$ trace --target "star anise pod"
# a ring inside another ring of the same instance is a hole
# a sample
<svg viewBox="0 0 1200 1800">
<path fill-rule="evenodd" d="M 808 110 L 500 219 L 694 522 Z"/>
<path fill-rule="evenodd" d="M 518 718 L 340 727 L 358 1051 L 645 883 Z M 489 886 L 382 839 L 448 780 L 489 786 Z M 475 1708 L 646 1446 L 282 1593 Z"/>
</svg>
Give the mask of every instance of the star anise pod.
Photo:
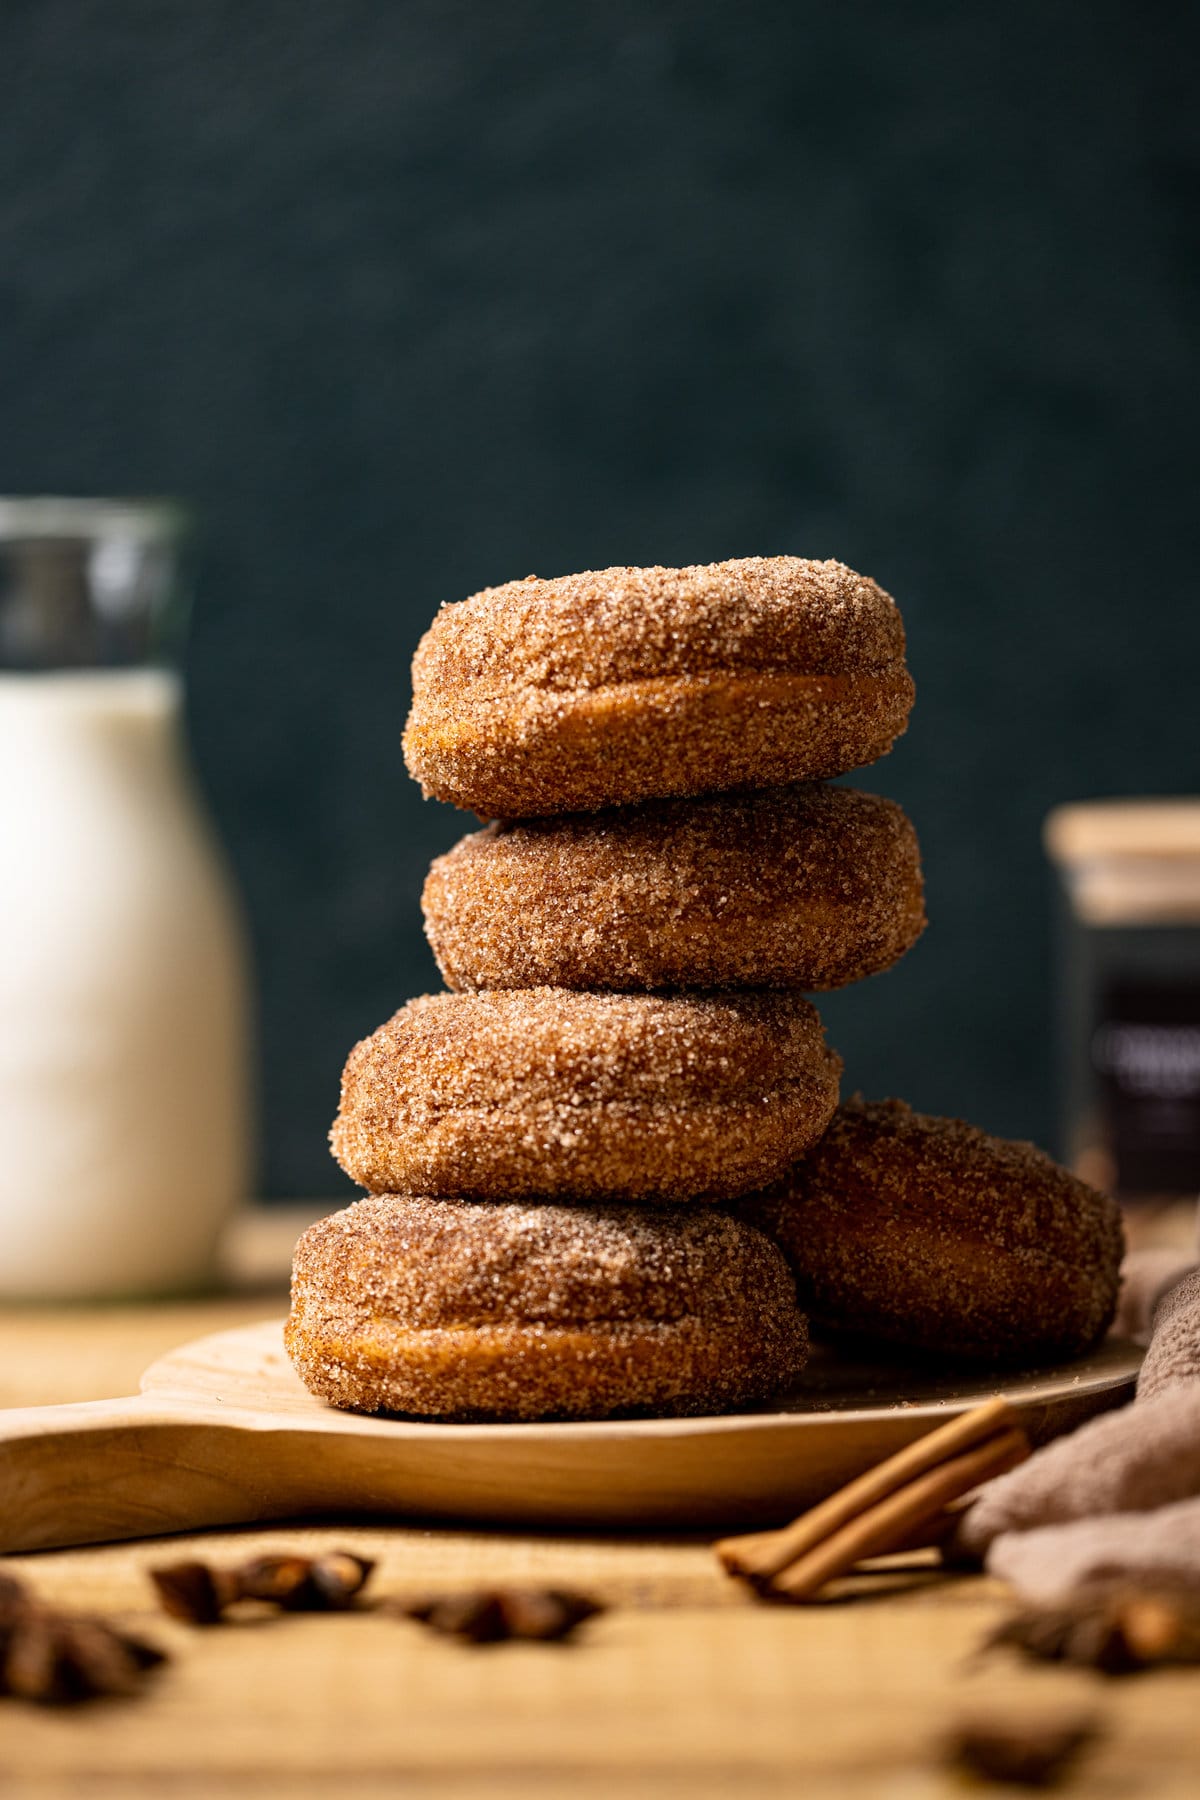
<svg viewBox="0 0 1200 1800">
<path fill-rule="evenodd" d="M 1107 1675 L 1126 1675 L 1161 1664 L 1200 1662 L 1200 1606 L 1153 1590 L 1115 1589 L 1081 1593 L 1073 1603 L 1057 1608 L 1034 1608 L 1019 1612 L 999 1625 L 986 1639 L 982 1648 L 1012 1647 L 1034 1660 L 1063 1661 L 1092 1668 Z"/>
<path fill-rule="evenodd" d="M 1057 1782 L 1077 1756 L 1098 1737 L 1098 1728 L 1091 1716 L 1026 1721 L 979 1718 L 962 1721 L 951 1733 L 946 1746 L 947 1760 L 956 1767 L 984 1781 L 1045 1788 Z"/>
<path fill-rule="evenodd" d="M 31 1603 L 29 1594 L 24 1584 L 6 1572 L 0 1570 L 0 1630 L 4 1629 L 12 1619 L 20 1615 Z"/>
<path fill-rule="evenodd" d="M 317 1558 L 282 1555 L 260 1557 L 240 1566 L 234 1573 L 238 1586 L 238 1597 L 272 1602 L 287 1611 L 341 1611 L 350 1607 L 366 1584 L 375 1565 L 372 1561 L 348 1552 L 334 1552 Z"/>
<path fill-rule="evenodd" d="M 137 1635 L 97 1617 L 67 1613 L 41 1605 L 23 1584 L 0 1574 L 0 1693 L 48 1705 L 69 1705 L 100 1696 L 128 1695 L 136 1691 L 145 1672 L 166 1660 L 164 1652 Z"/>
<path fill-rule="evenodd" d="M 314 1558 L 291 1554 L 264 1555 L 232 1567 L 221 1568 L 198 1561 L 183 1561 L 149 1570 L 163 1606 L 170 1614 L 192 1624 L 209 1625 L 219 1622 L 229 1607 L 241 1600 L 265 1601 L 288 1611 L 337 1611 L 351 1607 L 372 1573 L 374 1562 L 341 1550 Z"/>
<path fill-rule="evenodd" d="M 556 1589 L 496 1588 L 438 1596 L 410 1602 L 394 1602 L 392 1611 L 417 1621 L 442 1634 L 477 1643 L 519 1639 L 550 1641 L 566 1638 L 580 1623 L 604 1610 L 600 1603 L 576 1591 Z"/>
<path fill-rule="evenodd" d="M 184 1560 L 150 1569 L 150 1577 L 158 1593 L 160 1604 L 173 1617 L 194 1625 L 211 1625 L 219 1622 L 227 1606 L 239 1597 L 237 1584 L 231 1571 L 218 1569 L 198 1560 Z"/>
</svg>

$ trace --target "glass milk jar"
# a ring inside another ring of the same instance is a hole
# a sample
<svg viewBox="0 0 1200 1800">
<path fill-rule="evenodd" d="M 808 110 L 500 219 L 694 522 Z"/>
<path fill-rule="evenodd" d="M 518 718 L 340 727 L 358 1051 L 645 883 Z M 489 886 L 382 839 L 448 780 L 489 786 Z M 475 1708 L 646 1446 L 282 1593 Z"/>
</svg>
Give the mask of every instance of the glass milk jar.
<svg viewBox="0 0 1200 1800">
<path fill-rule="evenodd" d="M 248 1186 L 246 975 L 241 928 L 233 894 L 190 777 L 181 724 L 181 683 L 174 666 L 184 611 L 179 582 L 180 516 L 170 506 L 99 501 L 0 500 L 0 1298 L 100 1297 L 174 1291 L 202 1285 L 212 1277 L 220 1229 Z"/>
</svg>

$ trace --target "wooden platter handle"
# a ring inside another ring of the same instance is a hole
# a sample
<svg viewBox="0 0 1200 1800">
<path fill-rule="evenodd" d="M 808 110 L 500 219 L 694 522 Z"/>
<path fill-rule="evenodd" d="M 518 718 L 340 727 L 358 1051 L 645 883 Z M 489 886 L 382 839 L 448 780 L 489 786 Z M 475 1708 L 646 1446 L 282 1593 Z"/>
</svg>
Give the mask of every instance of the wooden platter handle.
<svg viewBox="0 0 1200 1800">
<path fill-rule="evenodd" d="M 174 1413 L 156 1397 L 139 1395 L 113 1400 L 0 1410 L 0 1554 L 207 1528 L 279 1515 L 287 1507 L 274 1504 L 255 1468 L 251 1434 Z"/>
<path fill-rule="evenodd" d="M 337 1412 L 304 1393 L 285 1358 L 278 1321 L 267 1321 L 181 1346 L 146 1371 L 141 1397 L 0 1411 L 0 1554 L 271 1521 L 340 1517 L 437 1520 L 532 1529 L 742 1531 L 780 1525 L 982 1396 L 975 1389 L 910 1402 L 916 1377 L 868 1364 L 814 1392 L 814 1410 L 726 1418 L 511 1426 L 445 1426 Z M 1037 1443 L 1131 1397 L 1140 1355 L 1129 1345 L 1114 1344 L 1082 1363 L 1015 1379 L 1006 1394 Z"/>
</svg>

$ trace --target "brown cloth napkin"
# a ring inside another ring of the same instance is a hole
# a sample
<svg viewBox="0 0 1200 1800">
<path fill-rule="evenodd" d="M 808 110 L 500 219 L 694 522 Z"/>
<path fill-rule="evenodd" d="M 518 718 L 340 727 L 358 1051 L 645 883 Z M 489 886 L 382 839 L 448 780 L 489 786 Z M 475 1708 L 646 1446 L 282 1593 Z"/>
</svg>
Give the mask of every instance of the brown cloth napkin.
<svg viewBox="0 0 1200 1800">
<path fill-rule="evenodd" d="M 1195 1269 L 1171 1288 L 1160 1302 L 1154 1315 L 1153 1332 L 1139 1376 L 1137 1388 L 1137 1401 L 1147 1401 L 1182 1383 L 1200 1384 L 1200 1269 Z"/>
<path fill-rule="evenodd" d="M 1151 1249 L 1128 1256 L 1123 1266 L 1120 1296 L 1112 1334 L 1145 1345 L 1149 1344 L 1160 1304 L 1173 1288 L 1196 1266 L 1196 1256 L 1175 1250 Z"/>
<path fill-rule="evenodd" d="M 1029 1603 L 1054 1607 L 1067 1603 L 1080 1588 L 1129 1583 L 1200 1593 L 1200 1495 L 1145 1513 L 1123 1513 L 1027 1531 L 1009 1531 L 994 1541 L 986 1559 L 989 1572 L 1011 1583 Z"/>
<path fill-rule="evenodd" d="M 983 1556 L 988 1571 L 1010 1581 L 1028 1602 L 1057 1605 L 1081 1585 L 1122 1580 L 1163 1581 L 1200 1590 L 1200 1271 L 1172 1252 L 1146 1251 L 1127 1258 L 1117 1332 L 1149 1342 L 1134 1402 L 1046 1446 L 1020 1467 L 986 1485 L 958 1528 L 957 1546 L 969 1554 Z"/>
</svg>

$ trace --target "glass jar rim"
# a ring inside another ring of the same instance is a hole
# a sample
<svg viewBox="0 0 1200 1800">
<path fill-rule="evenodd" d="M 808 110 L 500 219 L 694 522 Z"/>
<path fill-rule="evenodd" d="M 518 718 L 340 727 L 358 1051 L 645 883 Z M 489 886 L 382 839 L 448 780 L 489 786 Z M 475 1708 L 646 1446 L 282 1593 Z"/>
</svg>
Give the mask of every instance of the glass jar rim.
<svg viewBox="0 0 1200 1800">
<path fill-rule="evenodd" d="M 178 538 L 186 533 L 191 523 L 189 512 L 180 502 L 166 497 L 126 498 L 0 495 L 0 541 L 68 540 L 83 541 L 114 535 L 147 543 Z"/>
</svg>

